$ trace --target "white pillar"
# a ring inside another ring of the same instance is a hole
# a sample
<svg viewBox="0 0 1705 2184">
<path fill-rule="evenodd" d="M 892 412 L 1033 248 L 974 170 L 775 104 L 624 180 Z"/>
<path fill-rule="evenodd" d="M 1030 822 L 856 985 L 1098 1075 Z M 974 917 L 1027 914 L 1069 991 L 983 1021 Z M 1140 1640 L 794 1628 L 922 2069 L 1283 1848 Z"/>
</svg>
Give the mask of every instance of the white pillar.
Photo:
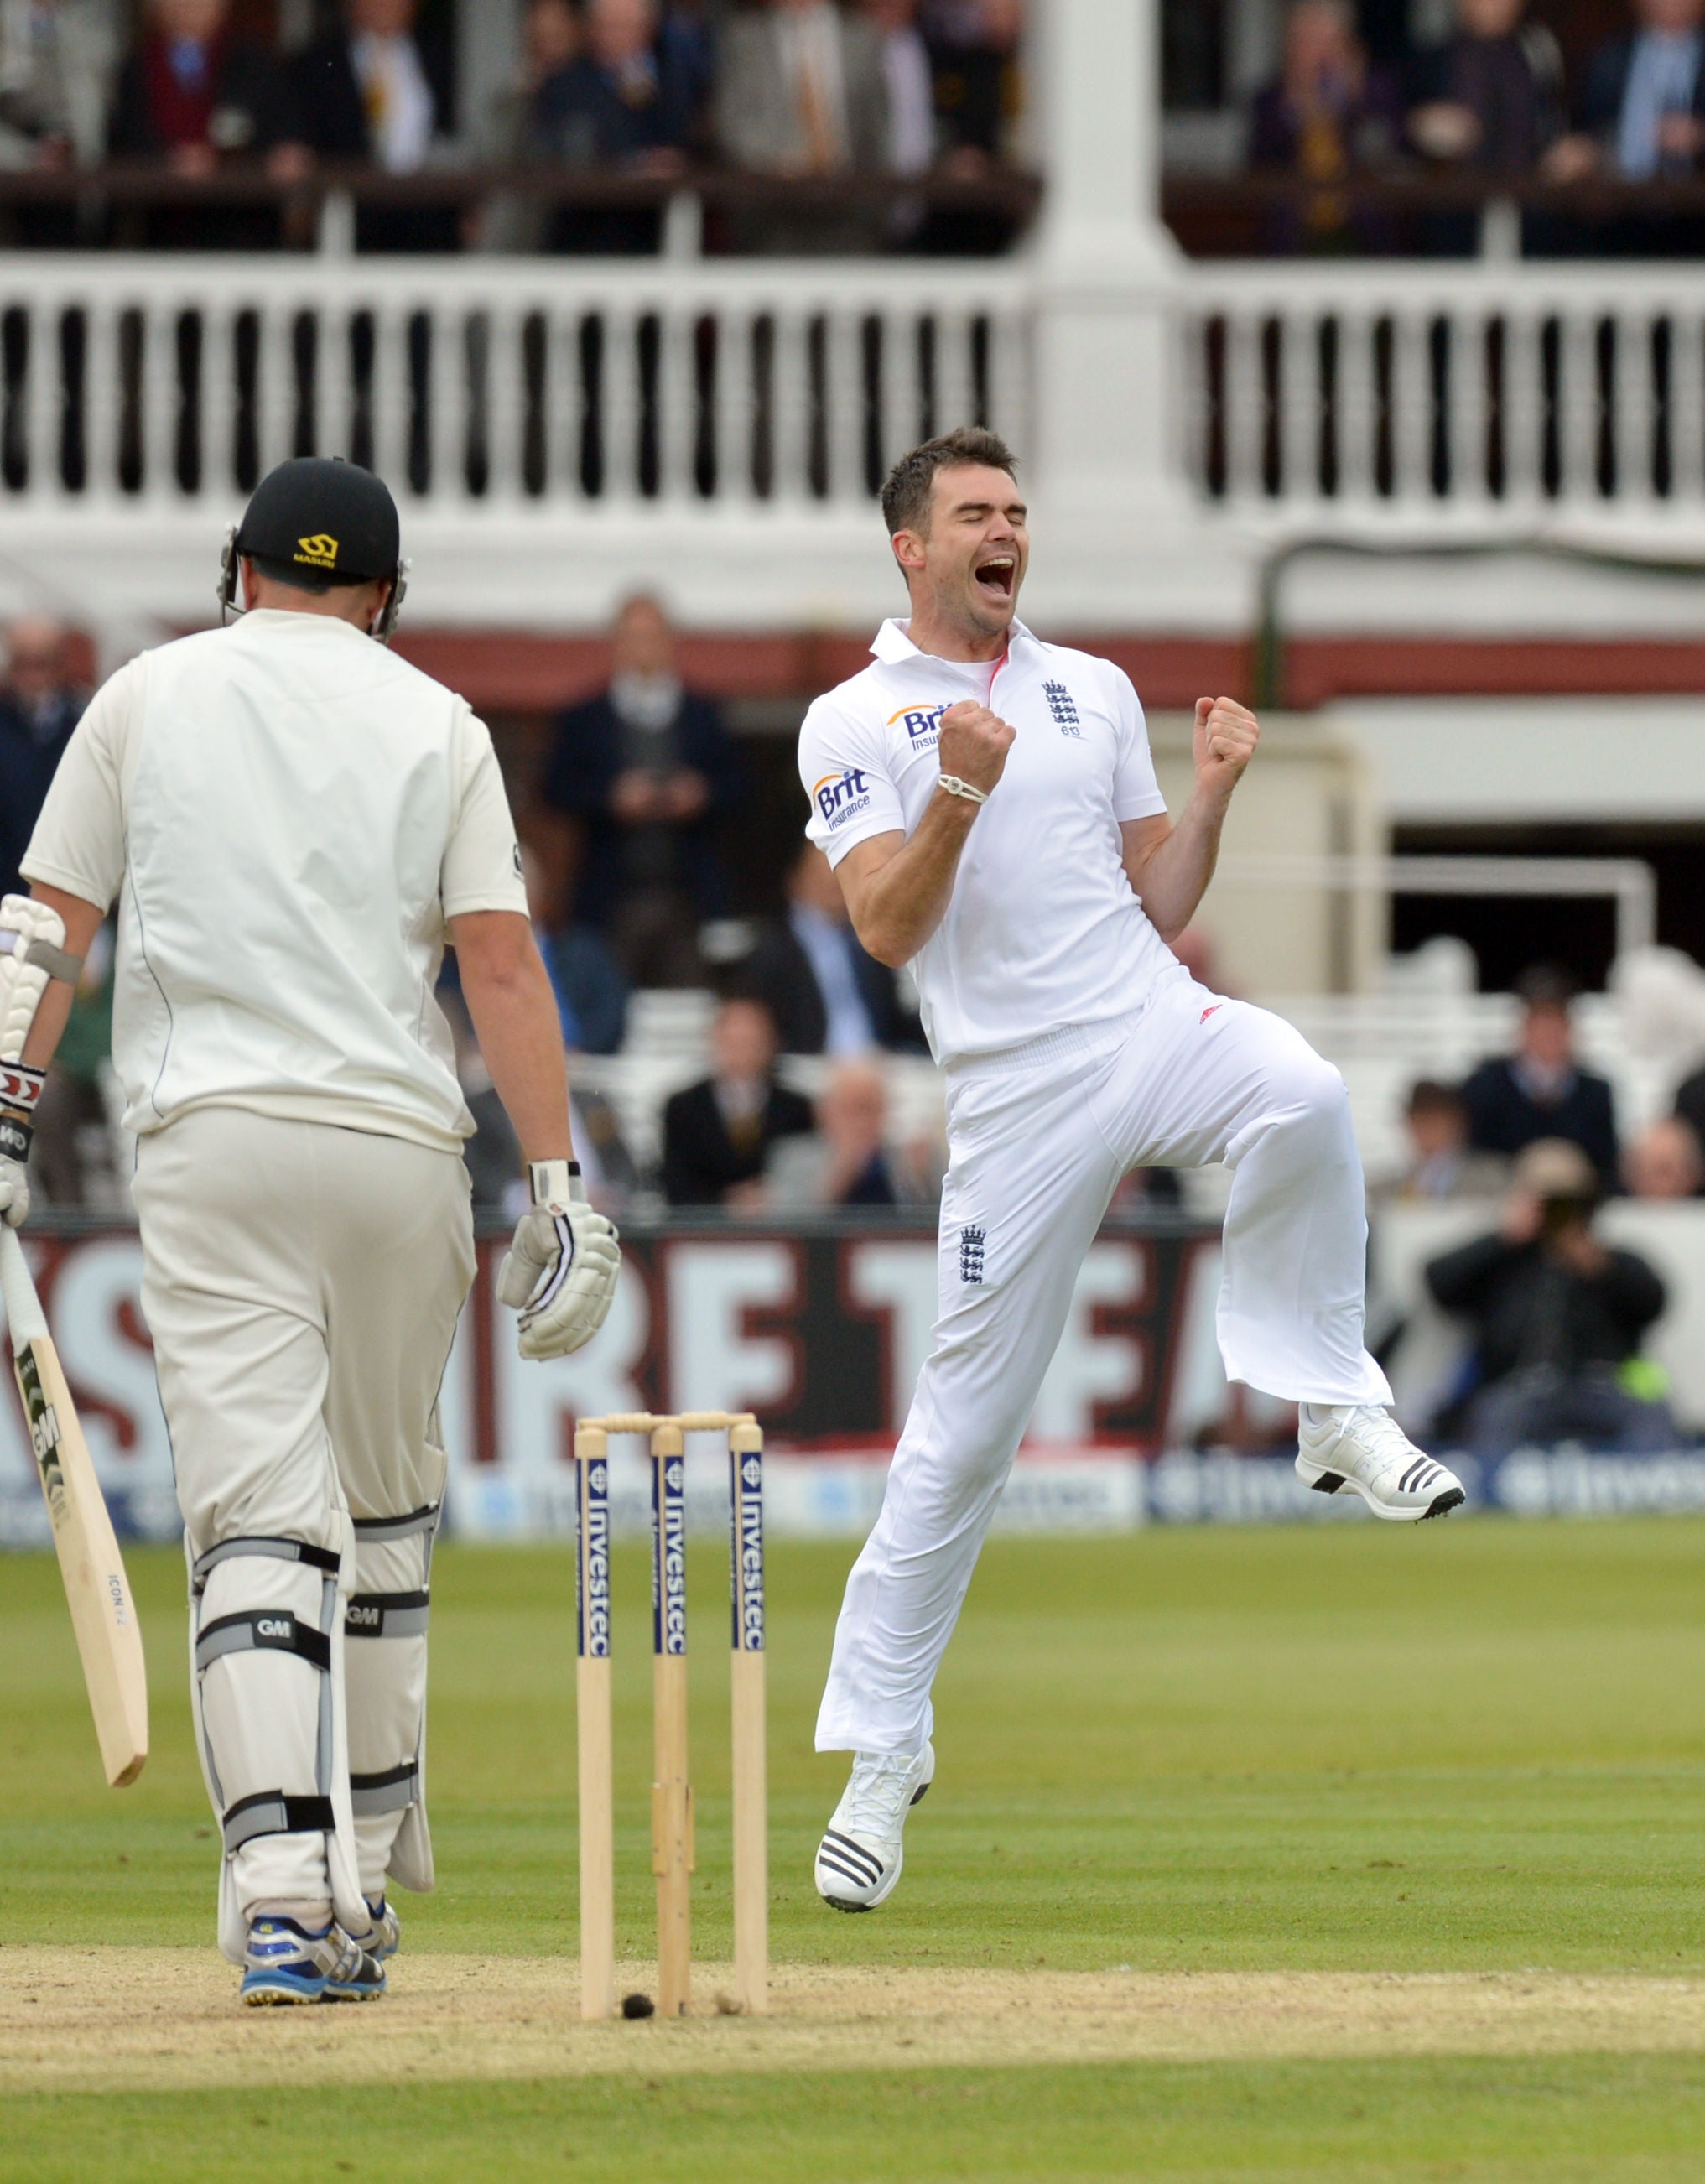
<svg viewBox="0 0 1705 2184">
<path fill-rule="evenodd" d="M 1034 460 L 1028 473 L 1038 512 L 1037 566 L 1031 581 L 1045 609 L 1092 628 L 1180 614 L 1196 620 L 1190 599 L 1201 597 L 1194 545 L 1201 541 L 1184 482 L 1176 334 L 1182 257 L 1160 219 L 1159 0 L 1045 0 L 1033 12 L 1042 109 L 1046 200 L 1029 260 L 1036 282 Z"/>
<path fill-rule="evenodd" d="M 1159 221 L 1159 0 L 1047 0 L 1034 12 L 1044 129 L 1046 191 L 1040 237 L 1043 254 L 1051 261 L 1082 261 L 1107 269 L 1169 263 L 1173 252 Z"/>
</svg>

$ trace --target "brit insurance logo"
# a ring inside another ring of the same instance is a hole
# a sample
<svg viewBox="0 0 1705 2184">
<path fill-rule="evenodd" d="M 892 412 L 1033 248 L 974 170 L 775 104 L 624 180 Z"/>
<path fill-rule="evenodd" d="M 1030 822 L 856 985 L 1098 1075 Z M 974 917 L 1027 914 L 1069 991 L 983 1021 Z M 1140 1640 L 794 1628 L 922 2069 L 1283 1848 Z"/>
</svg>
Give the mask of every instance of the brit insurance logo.
<svg viewBox="0 0 1705 2184">
<path fill-rule="evenodd" d="M 927 749 L 937 747 L 941 718 L 946 708 L 944 704 L 904 705 L 889 716 L 887 726 L 903 725 L 910 749 Z"/>
<path fill-rule="evenodd" d="M 833 833 L 870 805 L 870 794 L 867 775 L 861 770 L 850 768 L 839 773 L 824 776 L 813 786 L 812 797 L 822 822 Z"/>
</svg>

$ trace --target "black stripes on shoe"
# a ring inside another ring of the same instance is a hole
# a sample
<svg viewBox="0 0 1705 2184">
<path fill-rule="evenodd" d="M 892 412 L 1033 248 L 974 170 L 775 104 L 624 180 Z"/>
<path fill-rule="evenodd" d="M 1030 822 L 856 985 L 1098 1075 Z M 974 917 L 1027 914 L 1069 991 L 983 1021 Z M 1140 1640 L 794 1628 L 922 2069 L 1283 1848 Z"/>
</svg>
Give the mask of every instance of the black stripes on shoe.
<svg viewBox="0 0 1705 2184">
<path fill-rule="evenodd" d="M 826 1831 L 816 1854 L 819 1865 L 862 1888 L 872 1887 L 883 1877 L 884 1867 L 874 1854 L 850 1838 L 831 1828 Z"/>
<path fill-rule="evenodd" d="M 1399 1482 L 1399 1491 L 1419 1495 L 1426 1493 L 1445 1476 L 1444 1468 L 1429 1458 L 1423 1457 L 1418 1459 L 1404 1474 Z"/>
</svg>

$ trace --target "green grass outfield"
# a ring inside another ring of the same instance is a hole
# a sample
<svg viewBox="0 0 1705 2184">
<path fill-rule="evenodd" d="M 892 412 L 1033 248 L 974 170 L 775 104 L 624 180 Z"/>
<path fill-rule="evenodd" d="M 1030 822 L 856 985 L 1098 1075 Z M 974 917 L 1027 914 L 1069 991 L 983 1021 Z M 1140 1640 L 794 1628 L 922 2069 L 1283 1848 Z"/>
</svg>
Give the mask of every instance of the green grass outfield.
<svg viewBox="0 0 1705 2184">
<path fill-rule="evenodd" d="M 845 1763 L 811 1753 L 810 1730 L 850 1547 L 777 1543 L 771 1552 L 772 1953 L 801 1964 L 1155 1971 L 1615 1972 L 1705 1976 L 1705 1525 L 1691 1520 L 1520 1525 L 1485 1518 L 1435 1526 L 1164 1531 L 1087 1541 L 996 1540 L 988 1551 L 938 1692 L 938 1786 L 911 1825 L 902 1890 L 876 1917 L 838 1919 L 816 1904 L 808 1867 Z M 407 2179 L 883 2180 L 905 2178 L 1692 2179 L 1705 2175 L 1705 2053 L 1580 2053 L 1107 2064 L 413 2083 L 391 2092 L 5 2092 L 0 2098 L 0 2177 L 230 2177 L 274 2156 L 330 2175 L 385 2167 Z M 214 1840 L 187 1732 L 181 1559 L 159 1551 L 131 1556 L 153 1676 L 153 1757 L 136 1789 L 112 1794 L 101 1783 L 55 1567 L 43 1557 L 0 1557 L 0 1946 L 26 1944 L 211 1945 Z M 542 1956 L 574 1951 L 571 1568 L 566 1552 L 448 1546 L 436 1560 L 430 1774 L 439 1892 L 405 1902 L 408 1951 Z M 726 1558 L 695 1546 L 691 1576 L 699 1852 L 695 1944 L 706 1957 L 728 1953 Z M 649 1654 L 644 1549 L 623 1546 L 616 1569 L 621 1953 L 651 1948 L 646 1841 Z"/>
</svg>

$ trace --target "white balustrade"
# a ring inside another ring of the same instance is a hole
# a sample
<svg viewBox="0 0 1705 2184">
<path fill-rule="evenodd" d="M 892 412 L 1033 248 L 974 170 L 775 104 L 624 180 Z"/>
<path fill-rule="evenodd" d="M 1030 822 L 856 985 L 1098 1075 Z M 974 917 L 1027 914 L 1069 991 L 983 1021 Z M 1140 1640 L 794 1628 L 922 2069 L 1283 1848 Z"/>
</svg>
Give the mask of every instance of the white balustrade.
<svg viewBox="0 0 1705 2184">
<path fill-rule="evenodd" d="M 666 516 L 696 502 L 799 510 L 867 505 L 883 466 L 914 439 L 925 407 L 940 425 L 980 418 L 1023 437 L 1030 318 L 1014 270 L 849 262 L 822 268 L 471 260 L 441 262 L 16 256 L 0 261 L 0 505 L 149 511 L 203 502 L 226 506 L 277 460 L 307 451 L 354 456 L 382 469 L 404 498 L 435 509 L 589 504 Z M 927 404 L 917 375 L 921 345 L 933 358 Z"/>
<path fill-rule="evenodd" d="M 1257 522 L 1268 532 L 1351 536 L 1374 527 L 1512 533 L 1559 516 L 1615 518 L 1627 532 L 1659 534 L 1705 517 L 1705 387 L 1702 365 L 1705 273 L 1695 267 L 1382 261 L 1349 265 L 1195 263 L 1176 271 L 1184 383 L 1180 409 L 1187 475 L 1201 504 Z"/>
</svg>

